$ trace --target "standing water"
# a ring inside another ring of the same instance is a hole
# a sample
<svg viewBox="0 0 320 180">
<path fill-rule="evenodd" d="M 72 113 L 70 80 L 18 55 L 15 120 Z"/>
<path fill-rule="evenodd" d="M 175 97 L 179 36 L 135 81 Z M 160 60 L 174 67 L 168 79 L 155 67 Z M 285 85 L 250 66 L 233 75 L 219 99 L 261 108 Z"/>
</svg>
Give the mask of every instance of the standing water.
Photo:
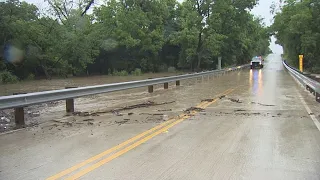
<svg viewBox="0 0 320 180">
<path fill-rule="evenodd" d="M 42 80 L 24 81 L 19 83 L 13 84 L 4 84 L 0 85 L 0 96 L 12 95 L 14 93 L 24 93 L 37 92 L 51 90 L 63 89 L 66 87 L 78 87 L 96 85 L 100 85 L 104 84 L 131 81 L 152 78 L 177 75 L 177 73 L 147 73 L 140 76 L 106 76 L 108 75 L 100 76 L 79 77 L 75 77 L 63 79 Z"/>
</svg>

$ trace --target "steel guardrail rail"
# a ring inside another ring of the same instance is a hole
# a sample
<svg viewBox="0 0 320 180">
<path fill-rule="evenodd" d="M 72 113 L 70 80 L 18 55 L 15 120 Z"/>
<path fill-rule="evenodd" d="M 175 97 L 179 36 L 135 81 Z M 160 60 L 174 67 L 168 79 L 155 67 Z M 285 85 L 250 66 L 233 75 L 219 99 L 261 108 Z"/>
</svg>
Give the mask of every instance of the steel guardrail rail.
<svg viewBox="0 0 320 180">
<path fill-rule="evenodd" d="M 320 102 L 320 83 L 306 76 L 298 70 L 294 68 L 289 66 L 284 60 L 283 63 L 283 64 L 285 67 L 296 80 L 308 90 L 314 95 L 316 96 L 316 101 Z"/>
<path fill-rule="evenodd" d="M 98 94 L 117 91 L 148 86 L 176 81 L 193 78 L 205 75 L 213 74 L 215 73 L 226 72 L 247 67 L 248 65 L 241 66 L 220 70 L 207 71 L 203 72 L 188 74 L 174 76 L 151 79 L 137 81 L 133 81 L 100 85 L 82 87 L 67 89 L 54 90 L 39 92 L 35 92 L 31 93 L 14 95 L 4 96 L 0 96 L 0 110 L 5 109 L 21 107 L 48 102 L 77 98 L 85 96 Z"/>
</svg>

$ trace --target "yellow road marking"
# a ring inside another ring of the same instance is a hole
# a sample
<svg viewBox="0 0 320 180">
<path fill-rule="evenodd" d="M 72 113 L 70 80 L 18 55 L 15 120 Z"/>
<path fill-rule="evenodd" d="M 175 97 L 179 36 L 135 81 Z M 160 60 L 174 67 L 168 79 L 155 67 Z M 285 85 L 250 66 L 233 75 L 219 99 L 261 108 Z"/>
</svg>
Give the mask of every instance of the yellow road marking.
<svg viewBox="0 0 320 180">
<path fill-rule="evenodd" d="M 191 116 L 183 116 L 185 117 L 181 118 L 169 125 L 142 139 L 127 147 L 108 157 L 85 169 L 68 178 L 65 179 L 68 180 L 72 180 L 77 179 L 95 169 L 112 160 L 118 157 L 131 150 L 145 142 L 157 135 L 168 130 L 171 127 L 177 124 L 190 117 Z"/>
<path fill-rule="evenodd" d="M 207 107 L 213 103 L 214 102 L 207 101 L 205 101 L 201 103 L 197 106 L 195 107 L 203 108 Z M 235 87 L 234 89 L 229 89 L 225 91 L 224 92 L 217 95 L 216 98 L 219 98 L 220 95 L 225 95 L 229 94 L 233 91 L 239 87 Z"/>
<path fill-rule="evenodd" d="M 46 179 L 48 180 L 52 180 L 57 179 L 74 171 L 92 162 L 101 158 L 106 155 L 123 147 L 133 142 L 150 133 L 174 121 L 175 121 L 175 119 L 171 119 L 148 130 L 126 141 L 105 151 L 84 161 L 76 165 L 61 172 Z"/>
<path fill-rule="evenodd" d="M 108 157 L 104 159 L 103 159 L 87 168 L 82 170 L 75 174 L 65 179 L 68 180 L 73 180 L 77 179 L 86 174 L 98 168 L 103 165 L 133 149 L 138 146 L 156 136 L 168 130 L 168 129 L 189 118 L 193 115 L 197 113 L 196 111 L 192 111 L 189 115 L 185 114 L 183 114 L 183 117 L 175 121 L 169 125 L 151 134 L 123 149 Z M 203 108 L 207 107 L 212 104 L 216 102 L 218 100 L 217 97 L 214 101 L 210 102 L 204 102 L 199 104 L 198 107 L 202 107 Z M 227 93 L 223 93 L 226 95 L 231 93 L 235 89 L 231 89 L 224 92 L 226 92 Z"/>
</svg>

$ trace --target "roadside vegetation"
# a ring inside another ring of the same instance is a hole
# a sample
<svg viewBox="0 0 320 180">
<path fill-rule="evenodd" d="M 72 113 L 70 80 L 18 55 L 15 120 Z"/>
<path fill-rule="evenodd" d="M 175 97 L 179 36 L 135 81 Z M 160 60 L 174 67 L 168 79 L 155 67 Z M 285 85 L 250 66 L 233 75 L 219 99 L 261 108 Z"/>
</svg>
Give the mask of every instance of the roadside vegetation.
<svg viewBox="0 0 320 180">
<path fill-rule="evenodd" d="M 7 0 L 0 3 L 0 40 L 1 44 L 0 63 L 0 74 L 2 83 L 14 82 L 21 80 L 43 77 L 50 79 L 54 76 L 67 77 L 71 75 L 75 76 L 95 74 L 105 74 L 126 76 L 130 74 L 139 75 L 143 72 L 153 72 L 182 70 L 195 71 L 203 69 L 216 69 L 217 57 L 222 56 L 223 60 L 223 66 L 248 63 L 252 56 L 270 54 L 268 28 L 264 26 L 261 19 L 253 16 L 250 11 L 256 4 L 256 0 L 227 1 L 223 0 L 185 0 L 182 4 L 174 0 L 108 0 L 105 4 L 95 5 L 93 0 L 76 0 L 72 1 L 56 0 L 47 0 L 50 10 L 43 12 L 39 11 L 36 6 L 17 0 Z"/>
<path fill-rule="evenodd" d="M 299 58 L 298 57 L 299 53 L 304 55 L 304 67 L 307 71 L 315 73 L 320 73 L 320 0 L 305 0 L 301 1 L 291 0 L 287 0 L 282 8 L 280 12 L 276 13 L 274 23 L 272 26 L 272 29 L 277 39 L 277 43 L 283 46 L 284 52 L 284 58 L 292 65 L 298 67 Z"/>
</svg>

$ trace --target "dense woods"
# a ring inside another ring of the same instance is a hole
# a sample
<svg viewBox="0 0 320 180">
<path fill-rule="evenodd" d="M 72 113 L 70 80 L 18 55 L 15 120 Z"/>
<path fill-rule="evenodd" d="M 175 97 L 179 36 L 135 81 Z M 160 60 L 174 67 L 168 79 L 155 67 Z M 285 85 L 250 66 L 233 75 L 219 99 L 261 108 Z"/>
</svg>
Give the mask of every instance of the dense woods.
<svg viewBox="0 0 320 180">
<path fill-rule="evenodd" d="M 65 77 L 69 75 L 114 74 L 126 74 L 130 73 L 167 71 L 168 69 L 185 69 L 195 71 L 203 69 L 215 69 L 218 56 L 223 57 L 223 66 L 248 63 L 252 56 L 259 55 L 264 55 L 270 52 L 269 45 L 269 29 L 263 25 L 262 19 L 253 16 L 250 11 L 256 4 L 257 0 L 186 0 L 181 3 L 176 0 L 107 0 L 105 4 L 95 5 L 93 0 L 47 0 L 50 8 L 48 12 L 40 12 L 35 5 L 16 0 L 8 0 L 0 3 L 0 44 L 1 48 L 0 59 L 0 74 L 2 82 L 6 82 L 43 77 L 49 79 L 54 76 Z M 282 32 L 278 31 L 280 42 L 289 48 L 286 38 L 282 38 Z M 314 21 L 319 21 L 319 17 Z M 316 16 L 312 14 L 308 16 Z M 312 35 L 312 31 L 308 33 Z"/>
<path fill-rule="evenodd" d="M 305 0 L 301 1 L 293 0 L 286 0 L 284 6 L 280 9 L 282 10 L 275 15 L 274 25 L 273 23 L 272 28 L 277 39 L 277 43 L 283 46 L 284 52 L 284 57 L 288 60 L 291 65 L 298 67 L 298 55 L 303 54 L 305 59 L 304 66 L 307 71 L 316 73 L 320 73 L 320 0 Z"/>
</svg>

